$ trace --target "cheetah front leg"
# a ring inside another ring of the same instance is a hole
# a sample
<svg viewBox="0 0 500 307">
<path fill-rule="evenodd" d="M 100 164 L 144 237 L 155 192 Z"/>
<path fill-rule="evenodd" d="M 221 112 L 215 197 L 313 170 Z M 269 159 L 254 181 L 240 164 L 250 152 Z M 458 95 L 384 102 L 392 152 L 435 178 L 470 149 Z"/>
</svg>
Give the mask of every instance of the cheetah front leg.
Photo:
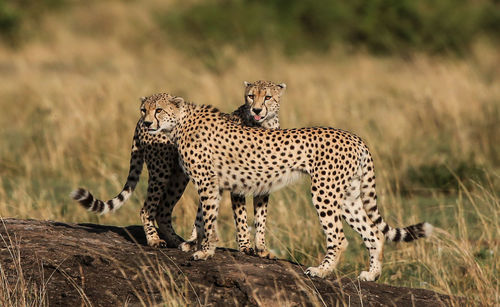
<svg viewBox="0 0 500 307">
<path fill-rule="evenodd" d="M 195 252 L 192 257 L 195 260 L 205 260 L 213 256 L 215 252 L 216 244 L 215 233 L 216 223 L 222 191 L 218 187 L 215 182 L 215 176 L 210 180 L 204 180 L 196 183 L 202 207 L 203 225 L 203 231 L 198 231 L 197 241 L 198 243 L 198 251 Z"/>
<path fill-rule="evenodd" d="M 197 247 L 198 243 L 198 234 L 203 232 L 203 223 L 202 206 L 201 201 L 198 206 L 197 212 L 194 224 L 193 225 L 190 237 L 187 241 L 182 243 L 179 247 L 183 252 L 195 251 Z M 216 240 L 218 241 L 218 237 Z M 215 235 L 216 237 L 216 232 Z"/>
<path fill-rule="evenodd" d="M 182 251 L 187 252 L 196 250 L 197 243 L 198 233 L 202 231 L 201 228 L 203 223 L 202 218 L 202 207 L 201 202 L 198 206 L 196 217 L 192 229 L 189 239 L 179 245 L 179 247 Z"/>
<path fill-rule="evenodd" d="M 241 252 L 252 255 L 254 254 L 254 250 L 250 247 L 250 235 L 247 222 L 247 215 L 245 205 L 245 198 L 244 196 L 231 193 L 231 199 L 234 219 L 237 232 L 236 231 L 238 245 Z M 198 233 L 199 233 L 203 226 L 202 206 L 201 203 L 198 207 L 195 223 L 193 226 L 192 232 L 190 238 L 180 246 L 181 250 L 186 251 L 196 250 Z M 213 238 L 217 243 L 218 237 L 216 229 Z"/>
</svg>

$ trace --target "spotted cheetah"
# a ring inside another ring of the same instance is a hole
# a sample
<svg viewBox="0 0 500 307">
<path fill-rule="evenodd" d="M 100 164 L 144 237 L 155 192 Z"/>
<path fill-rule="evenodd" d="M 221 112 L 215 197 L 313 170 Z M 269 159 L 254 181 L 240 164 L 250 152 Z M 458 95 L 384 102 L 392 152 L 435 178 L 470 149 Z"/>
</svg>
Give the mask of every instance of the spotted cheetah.
<svg viewBox="0 0 500 307">
<path fill-rule="evenodd" d="M 362 237 L 370 255 L 369 271 L 360 272 L 360 280 L 375 281 L 380 275 L 384 239 L 391 241 L 410 241 L 431 235 L 432 227 L 429 223 L 421 223 L 403 228 L 393 228 L 384 221 L 377 208 L 373 162 L 370 152 L 364 142 L 356 135 L 339 129 L 320 127 L 293 129 L 266 129 L 237 125 L 213 107 L 196 105 L 179 98 L 165 100 L 154 94 L 146 99 L 143 106 L 146 110 L 143 121 L 149 122 L 149 132 L 154 135 L 166 131 L 179 153 L 183 168 L 197 188 L 202 206 L 203 229 L 199 229 L 198 239 L 201 243 L 200 249 L 193 254 L 193 259 L 202 260 L 211 257 L 215 251 L 213 236 L 222 190 L 228 190 L 237 195 L 253 194 L 260 195 L 269 193 L 292 182 L 302 174 L 311 176 L 312 201 L 327 239 L 326 255 L 319 266 L 308 268 L 305 273 L 312 276 L 325 277 L 335 269 L 341 253 L 348 245 L 342 229 L 341 217 Z"/>
<path fill-rule="evenodd" d="M 149 174 L 147 197 L 140 214 L 143 223 L 148 245 L 155 247 L 177 246 L 184 241 L 173 230 L 171 216 L 173 208 L 183 193 L 189 180 L 179 165 L 177 152 L 168 138 L 166 133 L 161 133 L 154 135 L 148 134 L 148 126 L 150 122 L 145 123 L 143 115 L 136 126 L 131 153 L 129 175 L 122 191 L 113 199 L 106 201 L 102 201 L 96 198 L 88 191 L 82 188 L 75 190 L 70 196 L 90 211 L 103 214 L 118 209 L 128 200 L 138 183 L 144 162 L 146 162 Z M 245 103 L 227 117 L 236 124 L 255 127 L 272 128 L 279 128 L 279 110 L 281 97 L 286 87 L 284 83 L 278 84 L 268 81 L 258 81 L 251 83 L 245 82 Z M 232 194 L 231 198 L 237 232 L 238 249 L 249 254 L 254 252 L 250 245 L 250 239 L 245 206 L 245 198 L 237 194 Z M 268 195 L 263 194 L 254 197 L 254 208 L 256 219 L 256 230 L 255 239 L 256 251 L 259 256 L 265 257 L 270 254 L 265 247 L 265 224 L 267 211 Z M 183 243 L 183 250 L 190 250 L 196 242 L 196 226 L 188 242 Z M 159 100 L 168 100 L 176 97 L 169 94 L 161 94 L 153 97 Z M 166 238 L 166 242 L 160 238 L 154 225 L 155 219 L 159 227 L 161 233 Z M 197 215 L 197 223 L 201 225 L 202 215 L 200 206 Z M 147 98 L 141 98 L 141 105 L 145 102 Z M 141 107 L 142 116 L 146 110 Z"/>
</svg>

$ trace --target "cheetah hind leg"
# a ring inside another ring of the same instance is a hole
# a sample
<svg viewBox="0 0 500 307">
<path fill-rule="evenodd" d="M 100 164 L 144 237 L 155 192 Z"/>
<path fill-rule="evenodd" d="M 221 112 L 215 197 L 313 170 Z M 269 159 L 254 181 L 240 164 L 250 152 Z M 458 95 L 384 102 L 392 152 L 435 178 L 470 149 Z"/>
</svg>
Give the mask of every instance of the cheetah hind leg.
<svg viewBox="0 0 500 307">
<path fill-rule="evenodd" d="M 370 262 L 369 271 L 362 271 L 358 278 L 363 281 L 376 281 L 380 276 L 381 272 L 383 251 L 384 237 L 382 233 L 375 227 L 371 227 L 371 221 L 367 216 L 361 202 L 350 202 L 346 200 L 343 207 L 345 207 L 347 202 L 350 204 L 348 208 L 343 208 L 343 218 L 362 238 L 365 245 L 369 252 L 370 258 Z M 358 215 L 354 215 L 353 212 L 358 212 Z"/>
<path fill-rule="evenodd" d="M 358 176 L 352 179 L 348 188 L 346 191 L 342 206 L 344 219 L 362 238 L 365 245 L 369 252 L 370 258 L 369 271 L 362 271 L 359 276 L 359 279 L 363 281 L 375 281 L 379 278 L 381 273 L 383 252 L 384 236 L 382 232 L 374 225 L 364 209 L 361 197 L 360 176 L 362 173 L 360 167 L 358 170 Z"/>
<path fill-rule="evenodd" d="M 250 243 L 250 233 L 248 227 L 246 207 L 245 196 L 231 193 L 231 199 L 233 214 L 234 219 L 236 228 L 236 238 L 238 245 L 239 251 L 244 253 L 248 255 L 255 255 L 255 252 Z"/>
<path fill-rule="evenodd" d="M 198 247 L 198 232 L 203 232 L 203 220 L 201 202 L 198 207 L 195 222 L 193 226 L 191 234 L 188 240 L 187 240 L 183 242 L 179 245 L 179 249 L 180 249 L 185 252 L 196 251 Z M 215 232 L 213 235 L 213 239 L 216 242 L 220 241 L 216 230 L 215 228 Z"/>
<path fill-rule="evenodd" d="M 172 214 L 173 210 L 183 193 L 190 179 L 185 175 L 180 167 L 175 165 L 171 167 L 171 171 L 167 181 L 162 182 L 159 190 L 164 192 L 158 207 L 158 212 L 156 215 L 156 220 L 161 234 L 166 240 L 169 247 L 177 248 L 184 241 L 174 230 L 172 222 Z"/>
<path fill-rule="evenodd" d="M 255 252 L 259 257 L 269 259 L 274 259 L 277 257 L 267 249 L 265 238 L 266 225 L 267 211 L 267 206 L 269 198 L 269 195 L 259 195 L 254 197 L 253 201 L 254 205 L 255 233 Z"/>
<path fill-rule="evenodd" d="M 322 179 L 317 177 L 310 178 L 313 183 L 311 188 L 312 192 L 312 200 L 313 204 L 317 210 L 321 225 L 325 234 L 326 240 L 326 253 L 324 258 L 320 265 L 316 267 L 309 267 L 304 273 L 310 276 L 315 276 L 323 278 L 327 276 L 334 271 L 337 266 L 341 254 L 347 247 L 348 243 L 346 239 L 342 228 L 341 211 L 333 205 L 341 200 L 340 193 L 334 193 L 330 197 L 322 186 Z"/>
<path fill-rule="evenodd" d="M 153 199 L 161 199 L 160 184 L 157 182 L 152 182 L 151 179 L 148 183 L 147 196 L 142 209 L 141 210 L 140 215 L 144 229 L 148 245 L 152 247 L 161 248 L 167 247 L 166 241 L 160 239 L 158 232 L 155 226 L 155 222 L 157 214 L 158 207 L 158 203 L 153 201 Z"/>
</svg>

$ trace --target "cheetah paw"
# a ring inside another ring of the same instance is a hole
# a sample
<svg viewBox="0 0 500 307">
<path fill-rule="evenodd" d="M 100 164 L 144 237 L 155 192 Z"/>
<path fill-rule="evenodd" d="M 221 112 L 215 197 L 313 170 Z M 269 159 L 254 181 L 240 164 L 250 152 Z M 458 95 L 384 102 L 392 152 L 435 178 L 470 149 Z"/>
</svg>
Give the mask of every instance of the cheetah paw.
<svg viewBox="0 0 500 307">
<path fill-rule="evenodd" d="M 179 249 L 185 252 L 193 251 L 196 250 L 196 241 L 188 241 L 184 242 L 179 245 Z"/>
<path fill-rule="evenodd" d="M 381 273 L 376 272 L 362 271 L 359 276 L 358 278 L 362 281 L 375 281 L 379 278 L 380 274 Z"/>
<path fill-rule="evenodd" d="M 206 260 L 214 255 L 214 251 L 198 251 L 194 253 L 191 258 L 194 260 Z"/>
<path fill-rule="evenodd" d="M 269 251 L 267 250 L 257 250 L 256 254 L 257 254 L 258 257 L 268 259 L 276 259 L 277 257 Z"/>
<path fill-rule="evenodd" d="M 323 270 L 318 267 L 310 267 L 306 269 L 305 274 L 312 277 L 317 277 L 324 278 L 324 277 L 329 274 L 327 272 Z"/>
<path fill-rule="evenodd" d="M 253 248 L 249 247 L 241 247 L 239 248 L 240 252 L 245 253 L 247 255 L 255 255 L 255 252 Z"/>
<path fill-rule="evenodd" d="M 167 243 L 163 240 L 159 239 L 148 240 L 148 245 L 155 248 L 165 248 L 167 247 Z"/>
</svg>

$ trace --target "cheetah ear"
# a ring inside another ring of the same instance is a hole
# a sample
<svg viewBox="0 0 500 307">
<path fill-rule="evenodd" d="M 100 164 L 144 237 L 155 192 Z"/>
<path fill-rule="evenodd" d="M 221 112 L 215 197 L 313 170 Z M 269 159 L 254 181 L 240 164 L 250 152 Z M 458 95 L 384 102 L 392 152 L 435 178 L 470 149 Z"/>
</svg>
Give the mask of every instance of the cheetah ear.
<svg viewBox="0 0 500 307">
<path fill-rule="evenodd" d="M 143 96 L 144 97 L 140 97 L 141 104 L 142 103 L 144 103 L 147 99 L 147 97 Z"/>
<path fill-rule="evenodd" d="M 284 93 L 286 88 L 286 84 L 284 83 L 280 83 L 279 85 L 278 83 L 278 87 L 282 90 L 280 90 L 280 94 L 279 94 L 280 96 Z"/>
<path fill-rule="evenodd" d="M 176 107 L 180 107 L 178 106 L 186 101 L 181 97 L 174 97 L 168 100 L 173 103 Z"/>
<path fill-rule="evenodd" d="M 248 87 L 253 85 L 253 84 L 246 81 L 244 81 L 245 88 L 246 87 Z"/>
</svg>

